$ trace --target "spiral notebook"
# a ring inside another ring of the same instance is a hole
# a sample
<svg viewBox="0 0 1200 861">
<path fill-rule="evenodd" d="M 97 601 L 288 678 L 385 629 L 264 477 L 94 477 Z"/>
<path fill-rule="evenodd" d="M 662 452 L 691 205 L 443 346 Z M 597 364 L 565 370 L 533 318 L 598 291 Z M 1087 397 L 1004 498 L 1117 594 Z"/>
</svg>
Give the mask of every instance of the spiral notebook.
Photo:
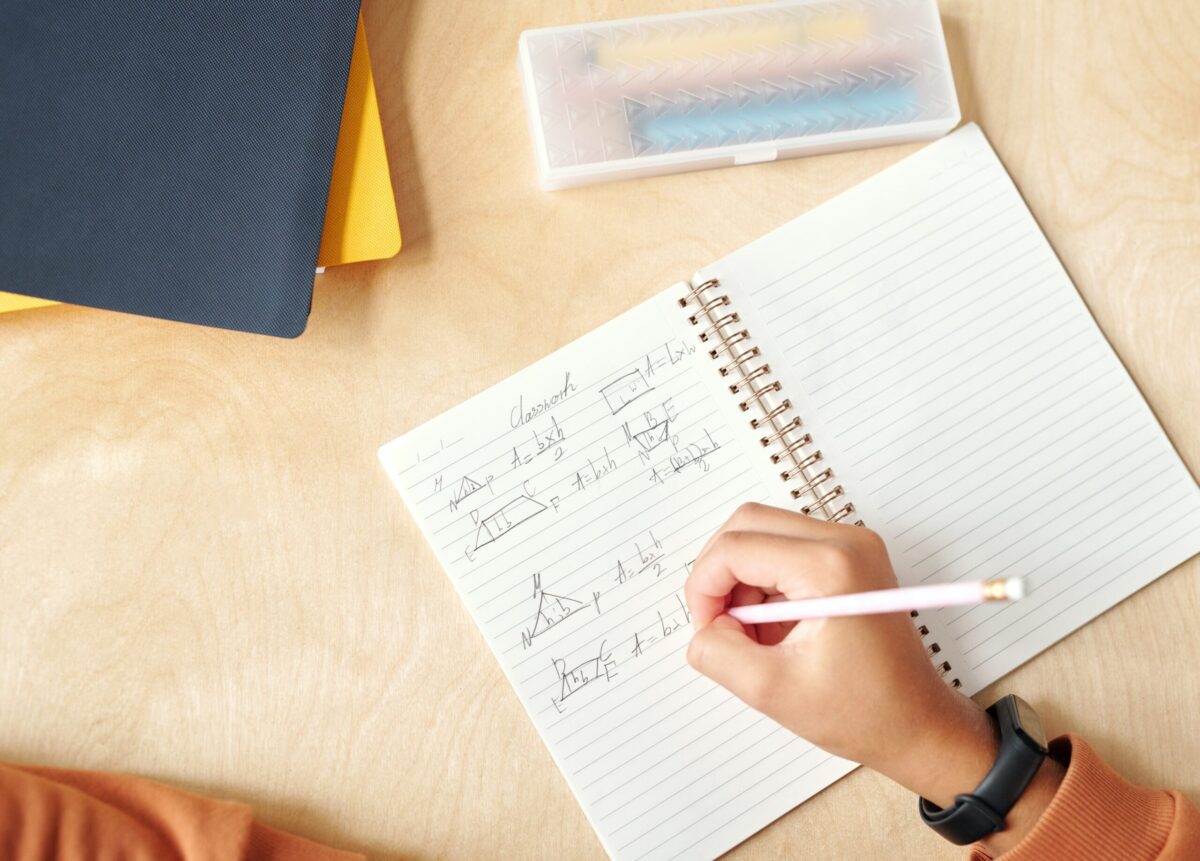
<svg viewBox="0 0 1200 861">
<path fill-rule="evenodd" d="M 610 856 L 623 859 L 711 858 L 727 850 L 852 769 L 762 716 L 690 669 L 685 658 L 691 627 L 681 588 L 699 547 L 741 501 L 796 507 L 815 517 L 868 525 L 886 538 L 900 581 L 908 584 L 1023 575 L 1030 593 L 1019 603 L 925 612 L 913 620 L 946 682 L 974 693 L 1200 550 L 1200 491 L 1098 328 L 983 134 L 970 124 L 711 266 L 381 449 L 381 459 L 506 673 Z"/>
</svg>

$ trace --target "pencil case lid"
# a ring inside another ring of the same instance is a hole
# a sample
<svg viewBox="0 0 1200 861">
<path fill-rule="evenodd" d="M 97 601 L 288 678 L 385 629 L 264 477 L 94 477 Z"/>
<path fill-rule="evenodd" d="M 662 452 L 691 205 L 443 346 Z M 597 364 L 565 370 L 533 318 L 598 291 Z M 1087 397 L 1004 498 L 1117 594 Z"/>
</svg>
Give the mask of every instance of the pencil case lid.
<svg viewBox="0 0 1200 861">
<path fill-rule="evenodd" d="M 729 165 L 938 137 L 957 125 L 960 115 L 936 0 L 790 0 L 768 4 L 524 31 L 519 38 L 519 62 L 541 187 L 549 190 L 620 179 Z"/>
</svg>

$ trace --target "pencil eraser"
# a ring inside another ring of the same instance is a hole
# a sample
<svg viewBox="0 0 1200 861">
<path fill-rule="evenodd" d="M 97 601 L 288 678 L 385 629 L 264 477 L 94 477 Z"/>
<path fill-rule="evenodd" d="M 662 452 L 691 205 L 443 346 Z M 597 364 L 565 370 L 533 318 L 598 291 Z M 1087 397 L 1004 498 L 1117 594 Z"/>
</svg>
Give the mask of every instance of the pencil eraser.
<svg viewBox="0 0 1200 861">
<path fill-rule="evenodd" d="M 1025 593 L 1025 588 L 1024 581 L 1020 578 L 1009 578 L 1004 581 L 1005 587 L 1005 592 L 1008 600 L 1018 600 L 1024 597 Z"/>
</svg>

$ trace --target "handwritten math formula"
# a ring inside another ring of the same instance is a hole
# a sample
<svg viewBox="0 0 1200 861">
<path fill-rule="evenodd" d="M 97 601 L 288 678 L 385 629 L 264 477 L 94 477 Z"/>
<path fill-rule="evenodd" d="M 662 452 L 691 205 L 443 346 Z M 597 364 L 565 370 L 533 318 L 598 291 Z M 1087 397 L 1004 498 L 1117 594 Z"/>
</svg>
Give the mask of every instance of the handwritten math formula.
<svg viewBox="0 0 1200 861">
<path fill-rule="evenodd" d="M 584 804 L 618 819 L 640 814 L 642 808 L 613 803 L 634 793 L 656 804 L 674 803 L 670 781 L 642 784 L 638 775 L 657 762 L 690 761 L 685 739 L 707 731 L 736 732 L 742 707 L 685 662 L 692 623 L 683 592 L 690 566 L 706 540 L 742 501 L 767 501 L 749 437 L 742 442 L 719 401 L 721 382 L 686 321 L 663 323 L 679 309 L 673 296 L 641 306 L 410 434 L 394 454 L 394 480 L 550 749 Z"/>
<path fill-rule="evenodd" d="M 577 696 L 589 685 L 593 696 L 615 679 L 618 668 L 649 653 L 689 623 L 680 587 L 691 560 L 686 551 L 704 536 L 690 527 L 665 531 L 653 521 L 682 502 L 712 505 L 696 487 L 732 450 L 727 432 L 695 378 L 695 342 L 671 338 L 608 373 L 588 379 L 586 370 L 564 369 L 541 387 L 522 388 L 514 397 L 498 402 L 491 423 L 497 432 L 476 442 L 469 457 L 453 457 L 454 446 L 444 448 L 442 459 L 452 462 L 428 474 L 418 486 L 424 508 L 438 518 L 437 534 L 441 549 L 478 576 L 479 595 L 492 592 L 488 580 L 515 576 L 533 585 L 522 601 L 512 589 L 488 596 L 484 608 L 503 629 L 502 642 L 542 691 L 542 700 L 558 713 L 590 698 Z M 566 545 L 595 523 L 615 520 L 627 511 L 631 514 L 591 542 L 611 541 L 612 551 L 579 564 Z M 528 547 L 562 547 L 561 557 L 534 570 L 520 565 Z"/>
<path fill-rule="evenodd" d="M 463 515 L 460 551 L 469 563 L 478 561 L 484 548 L 504 541 L 510 532 L 537 527 L 536 518 L 542 514 L 578 510 L 587 495 L 601 493 L 608 484 L 638 482 L 668 484 L 685 469 L 707 470 L 721 444 L 710 417 L 699 413 L 697 401 L 680 402 L 671 384 L 690 367 L 696 345 L 678 340 L 668 341 L 608 381 L 584 390 L 571 370 L 564 372 L 549 394 L 521 395 L 507 411 L 506 439 L 503 451 L 458 474 L 439 472 L 429 477 L 429 499 L 440 500 L 449 512 Z"/>
</svg>

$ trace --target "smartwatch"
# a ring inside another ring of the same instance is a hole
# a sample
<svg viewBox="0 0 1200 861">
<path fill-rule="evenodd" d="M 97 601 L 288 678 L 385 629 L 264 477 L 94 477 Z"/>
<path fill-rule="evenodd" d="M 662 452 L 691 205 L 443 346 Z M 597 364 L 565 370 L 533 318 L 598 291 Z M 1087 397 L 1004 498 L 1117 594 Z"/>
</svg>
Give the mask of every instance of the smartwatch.
<svg viewBox="0 0 1200 861">
<path fill-rule="evenodd" d="M 1034 776 L 1048 754 L 1046 739 L 1037 715 L 1025 701 L 1014 695 L 1007 695 L 986 710 L 999 727 L 1000 747 L 995 763 L 973 793 L 957 795 L 953 806 L 943 809 L 922 798 L 918 801 L 922 820 L 950 842 L 960 845 L 969 844 L 1003 829 L 1006 817 Z"/>
</svg>

